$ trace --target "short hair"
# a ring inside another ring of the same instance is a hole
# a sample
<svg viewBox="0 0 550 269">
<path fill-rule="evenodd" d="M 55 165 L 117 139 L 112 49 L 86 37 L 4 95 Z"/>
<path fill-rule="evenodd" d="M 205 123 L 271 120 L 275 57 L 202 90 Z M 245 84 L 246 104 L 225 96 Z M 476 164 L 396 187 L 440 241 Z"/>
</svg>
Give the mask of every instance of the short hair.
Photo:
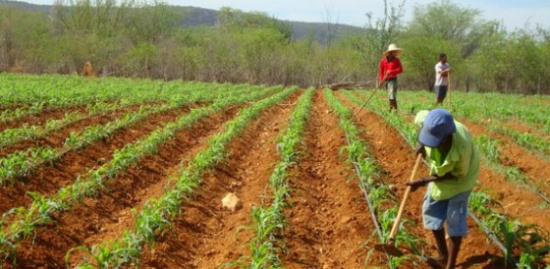
<svg viewBox="0 0 550 269">
<path fill-rule="evenodd" d="M 439 57 L 440 61 L 441 60 L 447 56 L 445 53 L 441 53 Z"/>
</svg>

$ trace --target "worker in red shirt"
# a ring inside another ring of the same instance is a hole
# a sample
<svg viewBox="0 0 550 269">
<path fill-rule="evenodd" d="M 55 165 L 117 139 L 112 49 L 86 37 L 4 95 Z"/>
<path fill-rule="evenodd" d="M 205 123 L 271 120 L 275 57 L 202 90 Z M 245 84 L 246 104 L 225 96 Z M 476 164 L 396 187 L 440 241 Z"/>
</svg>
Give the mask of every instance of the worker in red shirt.
<svg viewBox="0 0 550 269">
<path fill-rule="evenodd" d="M 394 109 L 397 111 L 397 104 L 396 95 L 398 87 L 397 79 L 397 75 L 403 72 L 403 69 L 400 61 L 397 56 L 403 49 L 399 48 L 394 44 L 390 44 L 388 50 L 384 52 L 384 56 L 381 60 L 379 66 L 378 84 L 385 83 L 389 98 L 390 112 Z"/>
</svg>

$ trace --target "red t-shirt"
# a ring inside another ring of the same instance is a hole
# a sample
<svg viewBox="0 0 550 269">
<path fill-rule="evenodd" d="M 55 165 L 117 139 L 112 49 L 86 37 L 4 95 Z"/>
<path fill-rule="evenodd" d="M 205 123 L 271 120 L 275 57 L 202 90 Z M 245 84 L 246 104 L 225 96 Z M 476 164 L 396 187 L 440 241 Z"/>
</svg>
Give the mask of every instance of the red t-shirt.
<svg viewBox="0 0 550 269">
<path fill-rule="evenodd" d="M 397 75 L 403 72 L 403 68 L 399 59 L 396 57 L 389 61 L 388 62 L 387 57 L 383 57 L 380 62 L 379 67 L 379 75 L 378 77 L 379 81 L 391 79 L 397 77 Z M 385 77 L 386 72 L 387 73 L 388 73 L 387 77 Z"/>
</svg>

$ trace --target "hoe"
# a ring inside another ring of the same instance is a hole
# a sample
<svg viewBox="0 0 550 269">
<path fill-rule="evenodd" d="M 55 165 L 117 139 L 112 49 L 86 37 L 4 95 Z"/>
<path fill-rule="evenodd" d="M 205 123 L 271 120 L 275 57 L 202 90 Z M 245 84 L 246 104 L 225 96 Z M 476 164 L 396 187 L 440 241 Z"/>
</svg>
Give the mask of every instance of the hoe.
<svg viewBox="0 0 550 269">
<path fill-rule="evenodd" d="M 354 117 L 358 115 L 361 111 L 369 102 L 375 94 L 380 87 L 380 86 L 383 82 L 383 81 L 379 83 L 378 83 L 376 87 L 372 93 L 362 105 L 354 111 Z"/>
<path fill-rule="evenodd" d="M 411 186 L 407 186 L 405 193 L 399 208 L 398 213 L 393 226 L 387 243 L 385 244 L 379 244 L 375 245 L 375 249 L 378 251 L 384 252 L 392 256 L 396 256 L 398 257 L 404 255 L 395 245 L 395 237 L 397 233 L 404 208 L 408 199 L 411 190 Z M 417 169 L 422 158 L 422 154 L 418 154 L 409 182 L 413 181 L 416 175 Z"/>
</svg>

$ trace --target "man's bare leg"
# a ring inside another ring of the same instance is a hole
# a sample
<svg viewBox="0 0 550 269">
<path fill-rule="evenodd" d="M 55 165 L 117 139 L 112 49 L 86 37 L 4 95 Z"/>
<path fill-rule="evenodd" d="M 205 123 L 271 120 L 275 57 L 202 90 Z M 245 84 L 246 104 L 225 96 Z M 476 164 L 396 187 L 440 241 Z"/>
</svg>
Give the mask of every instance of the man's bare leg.
<svg viewBox="0 0 550 269">
<path fill-rule="evenodd" d="M 458 236 L 456 237 L 450 237 L 450 244 L 449 248 L 450 252 L 450 255 L 448 260 L 446 269 L 454 269 L 456 264 L 456 262 L 460 248 L 462 239 L 462 237 Z"/>
</svg>

